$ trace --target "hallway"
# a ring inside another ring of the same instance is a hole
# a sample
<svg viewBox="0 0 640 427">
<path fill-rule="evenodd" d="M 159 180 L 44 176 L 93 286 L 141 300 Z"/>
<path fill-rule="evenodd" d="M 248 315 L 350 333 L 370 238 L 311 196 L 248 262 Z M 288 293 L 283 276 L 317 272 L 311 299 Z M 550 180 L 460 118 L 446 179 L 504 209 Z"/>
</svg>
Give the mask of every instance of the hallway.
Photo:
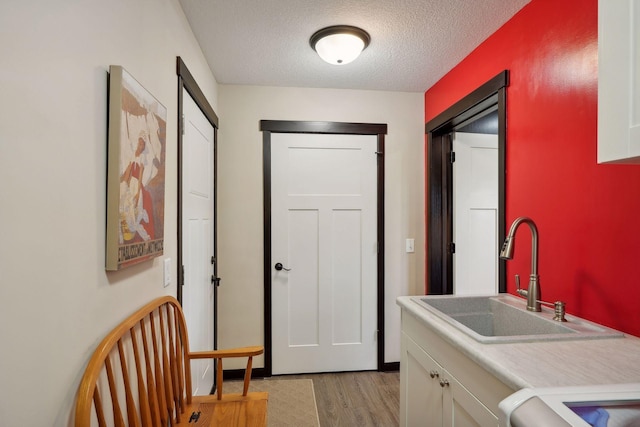
<svg viewBox="0 0 640 427">
<path fill-rule="evenodd" d="M 365 372 L 353 372 L 281 376 L 284 378 L 308 378 L 313 380 L 316 400 L 321 427 L 350 427 L 354 426 L 365 427 L 393 427 L 399 425 L 399 390 L 400 385 L 399 372 L 382 372 L 369 371 Z"/>
</svg>

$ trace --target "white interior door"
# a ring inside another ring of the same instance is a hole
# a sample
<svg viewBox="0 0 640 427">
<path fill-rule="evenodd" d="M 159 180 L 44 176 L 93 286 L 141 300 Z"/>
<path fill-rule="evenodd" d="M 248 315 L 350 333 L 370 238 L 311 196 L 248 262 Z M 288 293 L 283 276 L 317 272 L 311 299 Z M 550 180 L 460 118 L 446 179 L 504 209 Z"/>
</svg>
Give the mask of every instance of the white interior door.
<svg viewBox="0 0 640 427">
<path fill-rule="evenodd" d="M 182 303 L 189 333 L 190 349 L 196 351 L 214 349 L 214 318 L 215 288 L 212 284 L 215 227 L 214 214 L 215 203 L 214 194 L 214 129 L 188 93 L 183 90 L 184 133 L 183 138 L 182 183 L 182 249 L 184 272 L 184 285 L 182 291 Z M 213 385 L 214 372 L 212 359 L 192 362 L 192 386 L 194 394 L 209 394 Z"/>
<path fill-rule="evenodd" d="M 499 281 L 498 266 L 498 202 L 498 135 L 465 133 L 455 132 L 453 139 L 453 150 L 456 154 L 453 170 L 453 207 L 454 215 L 453 238 L 455 249 L 453 271 L 454 294 L 476 294 L 494 294 L 498 292 Z"/>
<path fill-rule="evenodd" d="M 377 369 L 376 321 L 377 317 L 377 177 L 377 136 L 346 135 L 272 134 L 271 149 L 272 233 L 272 260 L 291 270 L 272 270 L 272 373 L 277 374 Z"/>
</svg>

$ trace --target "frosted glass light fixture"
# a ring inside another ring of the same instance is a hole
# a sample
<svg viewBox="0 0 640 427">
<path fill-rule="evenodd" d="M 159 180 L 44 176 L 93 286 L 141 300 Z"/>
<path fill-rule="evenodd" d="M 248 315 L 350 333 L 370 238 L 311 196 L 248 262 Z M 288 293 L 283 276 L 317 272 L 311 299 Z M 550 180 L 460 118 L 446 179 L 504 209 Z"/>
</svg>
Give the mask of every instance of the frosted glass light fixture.
<svg viewBox="0 0 640 427">
<path fill-rule="evenodd" d="M 364 49 L 369 45 L 370 37 L 367 32 L 357 27 L 342 25 L 338 25 L 321 29 L 312 35 L 310 39 L 310 45 L 318 54 L 323 60 L 331 64 L 338 65 L 348 64 L 357 58 Z"/>
</svg>

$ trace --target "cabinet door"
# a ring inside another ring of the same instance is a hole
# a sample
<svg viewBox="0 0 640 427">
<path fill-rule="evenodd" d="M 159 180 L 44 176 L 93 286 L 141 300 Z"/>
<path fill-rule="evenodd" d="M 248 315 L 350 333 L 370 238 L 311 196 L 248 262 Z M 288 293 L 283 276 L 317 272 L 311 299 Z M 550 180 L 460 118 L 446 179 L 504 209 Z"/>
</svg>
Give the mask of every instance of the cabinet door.
<svg viewBox="0 0 640 427">
<path fill-rule="evenodd" d="M 640 75 L 638 71 L 640 66 L 640 44 L 637 42 L 640 36 L 640 8 L 637 4 L 637 0 L 599 0 L 598 5 L 598 162 L 640 163 Z"/>
<path fill-rule="evenodd" d="M 443 419 L 445 427 L 479 427 L 498 426 L 498 420 L 496 416 L 478 400 L 463 386 L 451 375 L 445 371 L 442 379 L 447 382 L 443 390 Z"/>
<path fill-rule="evenodd" d="M 400 396 L 401 404 L 400 425 L 406 427 L 414 427 L 423 426 L 434 427 L 443 425 L 442 412 L 443 395 L 438 379 L 442 372 L 442 368 L 408 337 L 403 332 L 402 336 L 401 369 L 401 385 Z"/>
</svg>

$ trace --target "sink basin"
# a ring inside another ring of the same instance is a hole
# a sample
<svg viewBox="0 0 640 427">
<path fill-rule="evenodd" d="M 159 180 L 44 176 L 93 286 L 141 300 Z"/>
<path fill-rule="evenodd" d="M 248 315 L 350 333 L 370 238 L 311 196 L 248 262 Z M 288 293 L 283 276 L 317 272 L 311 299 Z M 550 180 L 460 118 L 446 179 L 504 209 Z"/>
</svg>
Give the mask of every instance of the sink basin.
<svg viewBox="0 0 640 427">
<path fill-rule="evenodd" d="M 553 320 L 554 311 L 543 306 L 542 312 L 532 312 L 526 310 L 526 301 L 510 294 L 500 294 L 488 296 L 435 296 L 415 297 L 411 299 L 427 310 L 476 340 L 483 343 L 501 343 L 524 342 L 552 340 L 563 340 L 609 338 L 624 336 L 621 332 L 605 327 L 571 315 L 566 316 L 567 322 L 558 322 Z"/>
</svg>

